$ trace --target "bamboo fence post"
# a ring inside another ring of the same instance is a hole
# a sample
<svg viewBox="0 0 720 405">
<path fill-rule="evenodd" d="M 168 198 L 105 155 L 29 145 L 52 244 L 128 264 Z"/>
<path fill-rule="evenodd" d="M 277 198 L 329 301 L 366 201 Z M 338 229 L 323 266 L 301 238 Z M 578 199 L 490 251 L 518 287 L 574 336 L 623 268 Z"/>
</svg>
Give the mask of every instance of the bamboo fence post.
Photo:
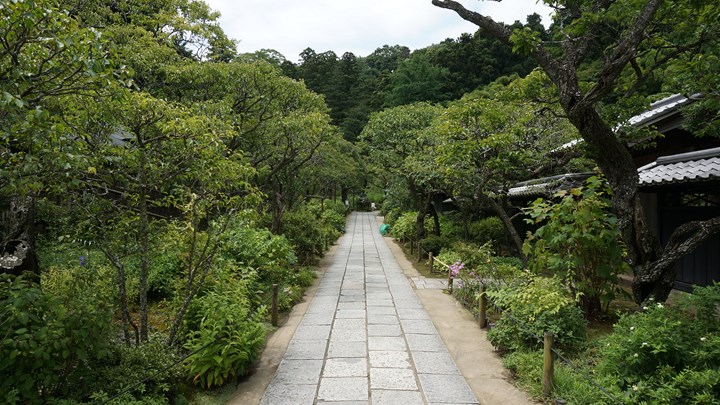
<svg viewBox="0 0 720 405">
<path fill-rule="evenodd" d="M 547 398 L 551 395 L 553 388 L 554 362 L 552 347 L 554 338 L 552 333 L 546 332 L 544 335 L 543 366 L 543 396 Z"/>
<path fill-rule="evenodd" d="M 279 288 L 278 284 L 272 284 L 272 295 L 271 318 L 271 322 L 272 326 L 278 326 L 278 300 Z"/>
<path fill-rule="evenodd" d="M 479 311 L 479 323 L 481 328 L 485 328 L 487 321 L 487 302 L 486 291 L 486 287 L 483 283 L 480 287 Z"/>
<path fill-rule="evenodd" d="M 410 239 L 410 253 L 413 254 L 414 252 L 414 243 L 412 239 Z"/>
<path fill-rule="evenodd" d="M 430 273 L 433 273 L 434 267 L 434 260 L 433 253 L 431 252 L 429 252 L 429 261 Z"/>
<path fill-rule="evenodd" d="M 448 292 L 451 293 L 452 293 L 453 289 L 453 281 L 452 270 L 449 266 L 448 268 Z"/>
</svg>

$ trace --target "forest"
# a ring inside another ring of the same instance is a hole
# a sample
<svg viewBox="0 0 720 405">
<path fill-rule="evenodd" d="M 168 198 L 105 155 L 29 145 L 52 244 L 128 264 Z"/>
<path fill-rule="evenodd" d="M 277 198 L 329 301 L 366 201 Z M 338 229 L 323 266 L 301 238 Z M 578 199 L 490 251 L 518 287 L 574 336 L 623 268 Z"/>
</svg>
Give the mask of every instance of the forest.
<svg viewBox="0 0 720 405">
<path fill-rule="evenodd" d="M 12 404 L 57 403 L 199 403 L 251 372 L 272 329 L 269 312 L 273 284 L 280 285 L 279 310 L 289 312 L 316 278 L 314 264 L 343 233 L 349 210 L 367 211 L 376 202 L 397 241 L 418 245 L 455 267 L 455 298 L 474 308 L 481 297 L 480 285 L 499 310 L 489 337 L 522 387 L 538 398 L 538 354 L 532 333 L 555 330 L 560 347 L 611 393 L 608 398 L 576 374 L 562 374 L 558 392 L 576 403 L 676 403 L 703 404 L 720 402 L 720 286 L 713 284 L 677 299 L 671 295 L 677 261 L 720 230 L 719 217 L 682 225 L 664 246 L 643 219 L 637 171 L 627 145 L 649 149 L 663 138 L 654 128 L 632 128 L 627 121 L 670 94 L 697 96 L 683 112 L 685 128 L 700 139 L 717 139 L 720 120 L 720 12 L 713 1 L 544 1 L 556 10 L 551 26 L 543 27 L 537 14 L 512 25 L 500 24 L 453 1 L 432 0 L 439 13 L 452 13 L 477 25 L 479 30 L 413 51 L 402 45 L 385 45 L 365 56 L 306 48 L 296 64 L 271 48 L 241 55 L 218 24 L 219 14 L 200 0 L 14 0 L 0 4 L 0 355 L 0 402 Z M 508 197 L 508 190 L 522 181 L 577 172 L 592 173 L 585 184 L 524 206 Z M 500 316 L 503 311 L 533 322 L 530 334 Z M 623 274 L 631 279 L 628 289 L 619 284 Z"/>
</svg>

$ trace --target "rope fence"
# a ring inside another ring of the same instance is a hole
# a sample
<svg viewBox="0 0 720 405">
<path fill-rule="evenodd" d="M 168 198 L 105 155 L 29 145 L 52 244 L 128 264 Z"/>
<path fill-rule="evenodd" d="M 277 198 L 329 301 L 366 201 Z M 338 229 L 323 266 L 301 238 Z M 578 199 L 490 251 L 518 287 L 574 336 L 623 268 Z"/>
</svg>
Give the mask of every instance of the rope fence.
<svg viewBox="0 0 720 405">
<path fill-rule="evenodd" d="M 554 375 L 554 366 L 555 358 L 559 359 L 574 371 L 578 373 L 594 386 L 611 401 L 616 404 L 622 404 L 624 403 L 614 396 L 605 388 L 597 382 L 586 372 L 576 365 L 569 359 L 553 347 L 554 339 L 554 335 L 549 332 L 545 332 L 543 336 L 539 336 L 527 328 L 527 323 L 518 319 L 508 312 L 504 311 L 500 307 L 493 305 L 494 310 L 502 316 L 515 322 L 517 326 L 543 346 L 543 394 L 547 399 L 552 395 Z M 410 249 L 412 254 L 414 250 L 413 245 L 417 242 L 417 253 L 418 263 L 422 260 L 423 252 L 428 258 L 431 273 L 434 272 L 435 263 L 437 263 L 447 270 L 448 280 L 448 293 L 452 294 L 453 290 L 453 278 L 451 266 L 434 257 L 433 253 L 425 251 L 420 245 L 419 241 L 410 240 Z M 480 287 L 478 310 L 478 322 L 481 328 L 486 328 L 490 326 L 487 316 L 488 307 L 490 303 L 486 293 L 486 287 L 483 283 Z"/>
</svg>

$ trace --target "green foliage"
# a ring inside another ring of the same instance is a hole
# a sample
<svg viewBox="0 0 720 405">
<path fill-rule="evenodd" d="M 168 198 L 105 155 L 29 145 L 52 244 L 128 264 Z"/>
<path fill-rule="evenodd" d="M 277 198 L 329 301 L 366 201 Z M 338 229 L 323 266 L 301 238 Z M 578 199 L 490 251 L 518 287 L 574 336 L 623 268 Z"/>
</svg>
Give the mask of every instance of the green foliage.
<svg viewBox="0 0 720 405">
<path fill-rule="evenodd" d="M 417 231 L 416 222 L 418 213 L 411 211 L 404 213 L 397 218 L 394 223 L 390 223 L 392 227 L 391 230 L 391 235 L 397 240 L 403 241 L 414 240 L 416 239 Z M 426 234 L 432 227 L 432 220 L 426 216 L 424 226 L 425 226 Z"/>
<path fill-rule="evenodd" d="M 163 335 L 157 334 L 152 334 L 149 340 L 139 346 L 120 344 L 113 348 L 111 356 L 107 359 L 95 365 L 92 373 L 88 374 L 80 385 L 76 386 L 72 397 L 79 399 L 89 398 L 98 399 L 107 396 L 113 396 L 122 391 L 132 387 L 130 391 L 117 402 L 152 402 L 165 403 L 168 395 L 182 374 L 181 367 L 172 365 L 179 359 L 179 354 L 172 348 L 167 346 Z M 146 380 L 150 375 L 154 378 Z"/>
<path fill-rule="evenodd" d="M 285 271 L 297 261 L 291 244 L 285 236 L 272 234 L 269 230 L 255 227 L 235 221 L 229 227 L 226 233 L 226 239 L 221 254 L 225 257 L 232 260 L 240 266 L 257 269 L 262 280 L 270 284 L 283 281 Z"/>
<path fill-rule="evenodd" d="M 556 359 L 555 363 L 553 385 L 553 397 L 562 399 L 571 404 L 612 404 L 616 403 L 606 396 L 584 376 L 561 361 Z M 543 397 L 542 387 L 543 363 L 543 356 L 542 351 L 532 351 L 525 349 L 509 353 L 503 357 L 503 363 L 513 374 L 518 385 L 529 393 L 531 397 L 538 399 Z M 616 398 L 621 398 L 621 392 L 613 387 L 608 381 L 602 380 L 598 382 Z M 580 359 L 573 360 L 574 366 L 579 366 L 587 374 L 592 375 L 592 364 L 588 364 Z"/>
<path fill-rule="evenodd" d="M 716 403 L 720 401 L 720 322 L 717 309 L 720 304 L 720 284 L 713 286 L 696 289 L 696 293 L 687 297 L 676 307 L 650 302 L 638 313 L 622 316 L 614 328 L 614 333 L 603 340 L 599 348 L 601 361 L 598 365 L 598 372 L 615 378 L 617 385 L 636 403 L 672 403 L 687 404 Z"/>
<path fill-rule="evenodd" d="M 609 212 L 610 204 L 606 196 L 608 192 L 602 180 L 597 177 L 592 177 L 587 180 L 587 188 L 561 191 L 556 194 L 557 202 L 537 200 L 525 211 L 531 218 L 528 223 L 543 225 L 526 239 L 523 250 L 530 258 L 530 268 L 538 273 L 548 272 L 559 276 L 574 293 L 581 295 L 581 300 L 586 316 L 592 318 L 597 317 L 603 304 L 606 309 L 619 292 L 618 276 L 629 268 L 624 261 L 624 247 L 617 224 L 617 218 Z"/>
<path fill-rule="evenodd" d="M 449 246 L 451 242 L 450 239 L 444 236 L 430 235 L 424 239 L 420 241 L 420 247 L 427 252 L 431 252 L 437 256 L 445 248 Z"/>
<path fill-rule="evenodd" d="M 541 43 L 541 38 L 540 33 L 537 32 L 528 27 L 521 28 L 516 28 L 510 37 L 510 41 L 512 44 L 512 52 L 526 55 L 532 53 Z"/>
<path fill-rule="evenodd" d="M 12 395 L 21 402 L 37 403 L 46 398 L 66 394 L 72 385 L 78 383 L 81 378 L 89 374 L 92 362 L 109 356 L 111 310 L 105 297 L 100 296 L 98 291 L 93 289 L 97 276 L 89 269 L 75 269 L 74 277 L 55 282 L 53 294 L 43 291 L 39 286 L 20 277 L 3 275 L 0 282 L 0 335 L 4 337 L 0 344 L 0 356 L 4 359 L 0 364 L 0 391 Z"/>
<path fill-rule="evenodd" d="M 265 312 L 265 306 L 253 311 L 250 307 L 245 283 L 230 278 L 223 283 L 216 284 L 215 288 L 193 302 L 194 310 L 189 313 L 188 323 L 197 326 L 190 331 L 184 347 L 191 352 L 198 352 L 186 359 L 186 369 L 193 382 L 207 388 L 222 385 L 231 379 L 247 372 L 259 356 L 265 337 L 265 328 L 262 322 Z"/>
<path fill-rule="evenodd" d="M 457 242 L 453 244 L 451 249 L 443 251 L 438 257 L 442 262 L 449 264 L 460 262 L 464 264 L 464 269 L 460 272 L 458 277 L 462 280 L 463 285 L 471 286 L 480 283 L 492 286 L 496 288 L 513 280 L 519 276 L 522 264 L 518 258 L 510 257 L 496 256 L 489 244 L 479 245 L 461 242 Z"/>
<path fill-rule="evenodd" d="M 441 235 L 446 237 L 454 241 L 464 239 L 464 230 L 462 221 L 456 213 L 451 212 L 449 213 L 444 213 L 439 217 L 440 223 Z"/>
<path fill-rule="evenodd" d="M 411 57 L 401 62 L 391 78 L 391 89 L 385 96 L 385 106 L 392 107 L 410 104 L 416 102 L 430 102 L 435 103 L 448 100 L 449 95 L 443 91 L 449 72 L 447 68 L 433 64 L 426 51 L 412 53 Z"/>
<path fill-rule="evenodd" d="M 471 239 L 480 244 L 490 243 L 497 246 L 497 244 L 505 239 L 505 228 L 501 219 L 493 216 L 494 217 L 487 217 L 469 224 L 468 229 Z"/>
<path fill-rule="evenodd" d="M 306 261 L 315 255 L 320 255 L 324 254 L 328 244 L 338 238 L 344 230 L 344 216 L 341 217 L 335 210 L 326 210 L 321 212 L 319 208 L 315 209 L 312 205 L 302 205 L 295 210 L 284 215 L 283 220 L 282 233 L 291 243 L 296 252 L 299 256 L 304 257 Z"/>
<path fill-rule="evenodd" d="M 557 347 L 566 350 L 576 350 L 584 344 L 586 335 L 586 322 L 581 311 L 577 306 L 574 299 L 563 286 L 559 279 L 528 275 L 528 279 L 524 282 L 509 284 L 497 290 L 486 292 L 492 303 L 501 310 L 501 317 L 488 333 L 488 339 L 495 346 L 503 350 L 514 351 L 523 348 L 535 348 L 542 343 L 542 338 L 545 332 L 553 333 Z"/>
</svg>

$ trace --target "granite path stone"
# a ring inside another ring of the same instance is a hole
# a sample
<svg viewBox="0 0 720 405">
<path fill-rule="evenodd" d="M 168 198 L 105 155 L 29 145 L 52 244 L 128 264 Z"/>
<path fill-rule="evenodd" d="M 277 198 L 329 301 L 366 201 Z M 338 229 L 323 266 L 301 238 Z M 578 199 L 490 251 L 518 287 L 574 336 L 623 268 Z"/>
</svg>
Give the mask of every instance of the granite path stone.
<svg viewBox="0 0 720 405">
<path fill-rule="evenodd" d="M 348 220 L 347 235 L 342 238 L 332 263 L 322 277 L 317 291 L 295 333 L 276 372 L 261 401 L 261 405 L 346 404 L 400 404 L 404 405 L 453 404 L 480 404 L 458 369 L 436 329 L 378 230 L 375 216 L 370 213 L 352 213 Z M 414 288 L 424 288 L 425 284 L 413 279 Z"/>
</svg>

